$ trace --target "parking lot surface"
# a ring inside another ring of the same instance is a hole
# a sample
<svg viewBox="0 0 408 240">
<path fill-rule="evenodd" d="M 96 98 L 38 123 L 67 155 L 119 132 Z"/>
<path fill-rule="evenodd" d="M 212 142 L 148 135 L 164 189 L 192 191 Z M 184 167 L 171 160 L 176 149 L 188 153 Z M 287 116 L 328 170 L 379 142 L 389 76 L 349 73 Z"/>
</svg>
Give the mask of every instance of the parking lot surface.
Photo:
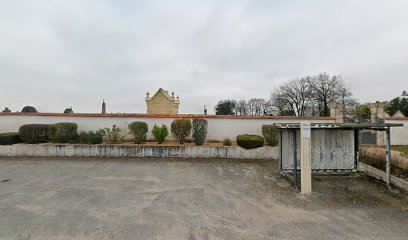
<svg viewBox="0 0 408 240">
<path fill-rule="evenodd" d="M 165 239 L 235 239 L 408 239 L 408 196 L 396 190 L 389 190 L 382 184 L 356 174 L 332 177 L 322 176 L 313 178 L 313 195 L 307 197 L 297 193 L 286 179 L 279 175 L 277 161 L 237 160 L 113 159 L 75 158 L 0 158 L 0 239 Z"/>
</svg>

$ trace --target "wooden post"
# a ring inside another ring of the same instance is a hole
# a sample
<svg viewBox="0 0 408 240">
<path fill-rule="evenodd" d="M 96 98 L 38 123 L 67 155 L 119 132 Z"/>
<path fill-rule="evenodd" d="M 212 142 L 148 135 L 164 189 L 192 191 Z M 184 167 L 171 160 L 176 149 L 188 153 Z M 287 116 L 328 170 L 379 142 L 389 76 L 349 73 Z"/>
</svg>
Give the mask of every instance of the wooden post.
<svg viewBox="0 0 408 240">
<path fill-rule="evenodd" d="M 300 158 L 301 164 L 301 193 L 303 194 L 307 194 L 307 195 L 312 193 L 312 188 L 311 179 L 312 181 L 311 172 L 311 128 L 310 123 L 306 122 L 302 122 L 300 126 L 301 138 L 301 154 Z"/>
</svg>

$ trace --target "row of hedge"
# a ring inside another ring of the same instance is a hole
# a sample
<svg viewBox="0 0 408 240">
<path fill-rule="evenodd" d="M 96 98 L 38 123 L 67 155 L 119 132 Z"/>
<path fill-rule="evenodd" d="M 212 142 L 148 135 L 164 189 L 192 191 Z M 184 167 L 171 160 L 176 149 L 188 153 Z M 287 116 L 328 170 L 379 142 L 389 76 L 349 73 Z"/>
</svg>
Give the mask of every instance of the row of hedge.
<svg viewBox="0 0 408 240">
<path fill-rule="evenodd" d="M 111 128 L 106 128 L 96 131 L 80 132 L 78 135 L 78 124 L 66 122 L 65 123 L 47 124 L 30 124 L 21 126 L 18 133 L 5 133 L 0 136 L 0 144 L 4 145 L 8 145 L 21 142 L 32 144 L 49 142 L 58 143 L 75 143 L 77 142 L 89 144 L 99 144 L 103 142 L 114 144 L 122 142 L 125 138 L 120 134 L 121 129 L 115 125 Z M 208 122 L 204 119 L 197 119 L 181 118 L 174 120 L 171 124 L 171 132 L 178 140 L 182 144 L 185 142 L 187 137 L 193 132 L 193 141 L 198 145 L 202 145 L 206 139 Z M 129 133 L 133 135 L 134 142 L 139 144 L 147 141 L 146 138 L 148 130 L 148 126 L 146 122 L 133 122 L 128 125 Z M 164 142 L 168 134 L 167 126 L 163 124 L 161 127 L 156 125 L 153 126 L 152 133 L 154 137 L 159 144 Z"/>
<path fill-rule="evenodd" d="M 176 139 L 183 145 L 186 141 L 187 137 L 189 137 L 192 131 L 192 136 L 193 140 L 196 145 L 202 145 L 206 138 L 207 133 L 208 123 L 206 119 L 194 119 L 192 120 L 188 118 L 180 118 L 172 121 L 171 126 L 171 132 Z M 133 135 L 135 143 L 142 143 L 147 141 L 146 138 L 148 130 L 148 124 L 145 122 L 133 122 L 129 124 L 129 133 Z M 152 133 L 155 139 L 159 144 L 163 143 L 168 135 L 168 130 L 166 125 L 158 126 L 155 124 L 152 129 Z"/>
<path fill-rule="evenodd" d="M 115 125 L 111 128 L 106 128 L 95 131 L 81 132 L 78 135 L 78 125 L 74 123 L 65 122 L 67 123 L 45 124 L 30 124 L 21 126 L 18 133 L 6 133 L 0 134 L 0 145 L 9 145 L 22 142 L 33 144 L 50 142 L 57 143 L 70 143 L 97 144 L 104 142 L 112 144 L 116 144 L 122 142 L 125 138 L 120 134 L 121 129 Z M 171 132 L 181 144 L 185 143 L 187 138 L 192 133 L 193 142 L 197 145 L 202 145 L 206 139 L 208 124 L 207 119 L 198 119 L 181 118 L 173 120 L 171 124 Z M 237 136 L 236 141 L 239 146 L 248 149 L 262 147 L 265 142 L 272 146 L 276 146 L 278 142 L 278 130 L 276 124 L 272 125 L 264 125 L 262 128 L 263 137 L 255 135 L 241 135 Z M 128 125 L 129 133 L 133 135 L 134 142 L 138 144 L 146 142 L 148 127 L 147 122 L 133 122 Z M 160 144 L 164 142 L 169 133 L 166 124 L 161 126 L 154 125 L 152 129 L 152 133 L 156 141 Z M 223 144 L 227 146 L 231 146 L 231 140 L 225 139 Z"/>
</svg>

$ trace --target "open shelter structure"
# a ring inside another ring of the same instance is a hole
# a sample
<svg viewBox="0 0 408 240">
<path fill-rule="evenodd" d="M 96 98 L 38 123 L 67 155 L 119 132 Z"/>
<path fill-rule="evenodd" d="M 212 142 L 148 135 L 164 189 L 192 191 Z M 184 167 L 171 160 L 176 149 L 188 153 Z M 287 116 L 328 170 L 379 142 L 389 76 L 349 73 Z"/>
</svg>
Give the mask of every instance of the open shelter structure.
<svg viewBox="0 0 408 240">
<path fill-rule="evenodd" d="M 314 124 L 307 123 L 303 124 L 282 124 L 279 129 L 280 134 L 279 155 L 280 171 L 284 174 L 293 173 L 293 184 L 297 189 L 298 181 L 298 172 L 305 170 L 303 167 L 310 168 L 310 173 L 320 171 L 330 171 L 334 172 L 343 171 L 357 171 L 359 162 L 359 132 L 362 130 L 385 131 L 386 135 L 386 184 L 390 189 L 391 183 L 391 165 L 390 152 L 391 140 L 390 142 L 391 127 L 400 127 L 404 124 L 392 123 L 367 123 L 357 124 L 353 123 L 347 124 Z M 304 166 L 301 161 L 310 162 Z M 304 181 L 303 176 L 302 172 L 302 181 Z M 307 146 L 301 146 L 306 143 Z"/>
</svg>

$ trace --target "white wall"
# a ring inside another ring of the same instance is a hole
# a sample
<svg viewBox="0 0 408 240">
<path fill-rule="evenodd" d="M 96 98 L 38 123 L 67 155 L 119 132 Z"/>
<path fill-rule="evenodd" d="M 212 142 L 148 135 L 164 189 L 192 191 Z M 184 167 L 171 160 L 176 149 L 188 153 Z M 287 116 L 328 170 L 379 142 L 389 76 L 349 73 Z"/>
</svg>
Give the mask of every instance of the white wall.
<svg viewBox="0 0 408 240">
<path fill-rule="evenodd" d="M 386 123 L 399 123 L 405 125 L 402 127 L 392 127 L 391 130 L 391 145 L 408 145 L 408 118 L 397 118 L 394 120 L 390 118 L 385 120 Z"/>
<path fill-rule="evenodd" d="M 124 116 L 117 117 L 95 116 L 89 116 L 85 117 L 81 116 L 47 116 L 13 115 L 4 115 L 0 114 L 0 133 L 5 132 L 14 132 L 18 131 L 19 127 L 25 124 L 31 124 L 35 123 L 50 124 L 60 122 L 73 122 L 78 124 L 79 131 L 97 130 L 101 128 L 110 127 L 114 124 L 120 127 L 127 138 L 130 138 L 127 125 L 131 122 L 136 121 L 143 121 L 148 123 L 149 130 L 148 139 L 153 137 L 151 133 L 151 129 L 155 124 L 159 125 L 163 124 L 167 125 L 170 133 L 170 124 L 175 119 L 171 117 L 132 117 Z M 318 118 L 312 119 L 296 118 L 296 117 L 288 119 L 280 118 L 228 118 L 216 117 L 218 118 L 208 117 L 208 132 L 207 139 L 223 141 L 221 140 L 228 138 L 234 141 L 237 135 L 242 134 L 253 134 L 262 135 L 261 129 L 263 125 L 277 123 L 299 123 L 303 121 L 308 121 L 314 123 L 333 123 L 335 120 L 328 118 L 324 119 Z M 169 134 L 168 139 L 172 139 L 171 134 Z"/>
</svg>

